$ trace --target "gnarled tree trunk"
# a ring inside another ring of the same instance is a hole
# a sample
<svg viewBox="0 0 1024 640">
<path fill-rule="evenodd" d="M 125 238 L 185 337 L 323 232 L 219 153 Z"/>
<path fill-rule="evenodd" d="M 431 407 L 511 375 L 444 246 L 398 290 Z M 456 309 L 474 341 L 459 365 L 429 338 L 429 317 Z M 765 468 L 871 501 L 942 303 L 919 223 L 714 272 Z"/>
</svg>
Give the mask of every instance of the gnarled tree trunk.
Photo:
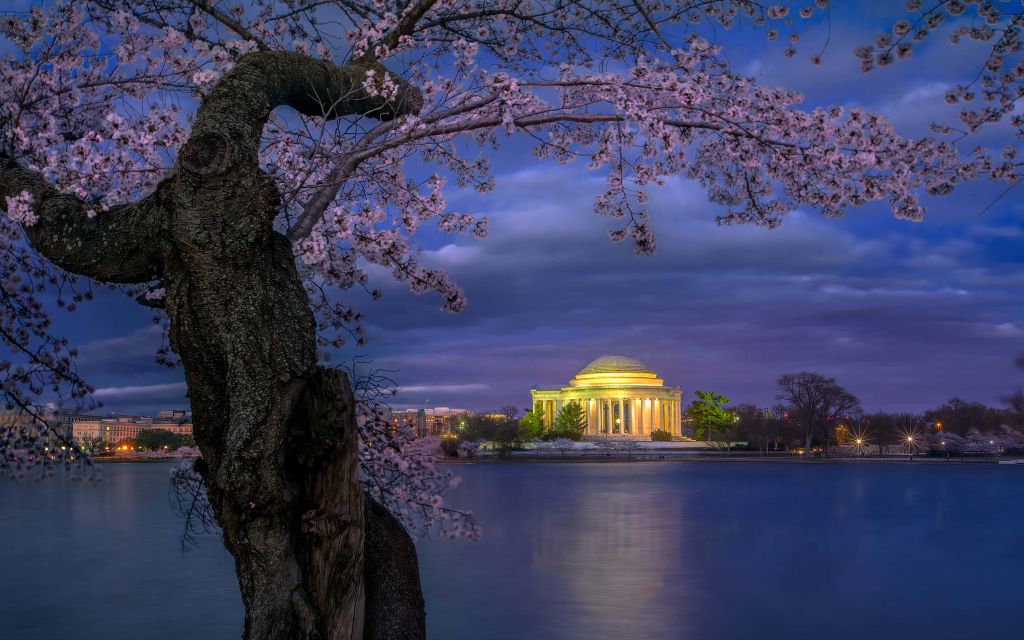
<svg viewBox="0 0 1024 640">
<path fill-rule="evenodd" d="M 258 139 L 271 109 L 284 104 L 310 115 L 362 114 L 384 119 L 419 109 L 418 93 L 406 87 L 391 101 L 369 95 L 362 87 L 367 64 L 339 67 L 296 54 L 261 52 L 244 56 L 204 99 L 190 137 L 171 173 L 150 197 L 87 221 L 80 201 L 55 192 L 42 178 L 6 159 L 0 169 L 0 198 L 26 190 L 33 195 L 39 222 L 26 230 L 35 248 L 67 270 L 110 282 L 163 282 L 173 348 L 181 357 L 190 394 L 196 441 L 203 454 L 200 466 L 228 548 L 234 556 L 245 610 L 245 637 L 252 640 L 386 638 L 400 640 L 425 638 L 423 605 L 413 541 L 388 511 L 364 496 L 358 484 L 358 438 L 351 387 L 343 374 L 317 367 L 315 325 L 288 240 L 271 229 L 280 202 L 272 180 L 258 168 Z"/>
</svg>

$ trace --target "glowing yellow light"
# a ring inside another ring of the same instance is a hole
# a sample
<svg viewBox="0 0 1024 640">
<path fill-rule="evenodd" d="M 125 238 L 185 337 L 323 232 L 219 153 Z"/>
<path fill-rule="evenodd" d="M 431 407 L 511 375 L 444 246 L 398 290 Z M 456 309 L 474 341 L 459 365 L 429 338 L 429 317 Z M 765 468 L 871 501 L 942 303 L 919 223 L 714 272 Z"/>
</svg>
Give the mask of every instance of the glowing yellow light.
<svg viewBox="0 0 1024 640">
<path fill-rule="evenodd" d="M 862 440 L 859 438 L 857 439 L 856 440 L 856 444 L 858 445 L 862 444 Z"/>
<path fill-rule="evenodd" d="M 907 439 L 908 442 L 912 442 L 913 441 L 913 437 L 912 436 L 908 436 Z"/>
</svg>

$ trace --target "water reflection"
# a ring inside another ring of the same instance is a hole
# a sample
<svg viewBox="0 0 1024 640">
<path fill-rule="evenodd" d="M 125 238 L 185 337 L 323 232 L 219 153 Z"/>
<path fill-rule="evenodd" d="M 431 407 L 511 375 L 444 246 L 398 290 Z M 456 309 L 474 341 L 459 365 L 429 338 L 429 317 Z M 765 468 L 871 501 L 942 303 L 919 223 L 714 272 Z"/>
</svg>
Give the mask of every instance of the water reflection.
<svg viewBox="0 0 1024 640">
<path fill-rule="evenodd" d="M 53 640 L 71 638 L 114 640 L 162 640 L 239 638 L 242 630 L 242 609 L 231 558 L 214 537 L 195 550 L 183 554 L 180 545 L 181 521 L 170 509 L 167 495 L 169 464 L 106 464 L 100 484 L 73 483 L 61 477 L 42 483 L 0 481 L 0 638 L 16 640 Z"/>
<path fill-rule="evenodd" d="M 678 463 L 596 464 L 509 463 L 454 466 L 464 481 L 448 501 L 476 512 L 485 530 L 481 542 L 422 541 L 419 545 L 430 636 L 433 640 L 625 640 L 655 638 L 703 640 L 766 638 L 843 640 L 1017 638 L 1024 625 L 1024 470 L 1003 465 Z M 163 640 L 232 638 L 241 636 L 242 612 L 231 560 L 215 538 L 184 555 L 179 549 L 180 521 L 167 506 L 167 465 L 107 465 L 102 485 L 0 483 L 0 638 L 47 640 L 70 637 Z"/>
<path fill-rule="evenodd" d="M 588 490 L 559 494 L 559 502 L 543 510 L 533 547 L 532 571 L 549 573 L 564 579 L 566 589 L 560 604 L 580 614 L 562 630 L 563 637 L 570 633 L 585 637 L 637 638 L 658 636 L 676 620 L 685 619 L 690 599 L 673 595 L 688 590 L 685 581 L 679 579 L 682 568 L 681 546 L 687 537 L 683 515 L 683 495 L 667 496 L 660 492 L 641 489 L 620 474 L 612 473 L 592 479 Z M 677 605 L 666 606 L 669 601 L 683 603 L 683 611 Z"/>
<path fill-rule="evenodd" d="M 864 638 L 1011 638 L 1024 621 L 1024 513 L 1015 506 L 1024 498 L 1024 480 L 1018 472 L 992 466 L 665 463 L 661 464 L 483 464 L 455 468 L 465 478 L 454 500 L 475 510 L 485 526 L 482 542 L 420 544 L 431 637 L 460 640 L 677 638 L 705 640 L 763 638 L 857 640 Z"/>
</svg>

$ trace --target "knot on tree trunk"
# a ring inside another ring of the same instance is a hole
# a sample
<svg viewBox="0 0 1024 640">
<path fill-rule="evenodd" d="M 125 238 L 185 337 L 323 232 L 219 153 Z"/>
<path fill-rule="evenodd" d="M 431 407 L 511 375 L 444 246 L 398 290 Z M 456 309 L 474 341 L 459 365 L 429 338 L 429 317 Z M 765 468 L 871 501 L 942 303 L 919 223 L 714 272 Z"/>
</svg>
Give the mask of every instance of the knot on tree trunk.
<svg viewBox="0 0 1024 640">
<path fill-rule="evenodd" d="M 226 137 L 216 132 L 208 132 L 190 138 L 179 154 L 181 166 L 187 171 L 200 176 L 211 176 L 224 172 L 230 165 L 230 143 Z"/>
</svg>

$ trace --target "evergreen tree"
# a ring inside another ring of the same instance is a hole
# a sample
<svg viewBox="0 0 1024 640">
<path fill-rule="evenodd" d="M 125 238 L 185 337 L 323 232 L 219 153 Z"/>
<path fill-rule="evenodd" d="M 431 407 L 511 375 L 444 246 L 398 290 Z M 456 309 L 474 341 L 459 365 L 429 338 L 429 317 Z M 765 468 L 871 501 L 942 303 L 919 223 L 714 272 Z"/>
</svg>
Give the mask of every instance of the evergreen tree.
<svg viewBox="0 0 1024 640">
<path fill-rule="evenodd" d="M 586 416 L 581 406 L 576 403 L 570 403 L 563 406 L 555 417 L 552 427 L 544 435 L 544 439 L 549 440 L 560 438 L 567 438 L 576 441 L 581 441 L 586 430 Z"/>
<path fill-rule="evenodd" d="M 543 413 L 538 406 L 532 410 L 527 412 L 518 422 L 519 428 L 519 437 L 521 441 L 526 442 L 535 440 L 539 438 L 543 435 L 545 428 Z"/>
<path fill-rule="evenodd" d="M 712 433 L 720 433 L 725 431 L 733 424 L 734 418 L 731 412 L 722 406 L 730 401 L 728 397 L 713 391 L 704 391 L 698 390 L 694 392 L 697 397 L 686 410 L 695 427 L 695 438 L 710 441 Z"/>
</svg>

